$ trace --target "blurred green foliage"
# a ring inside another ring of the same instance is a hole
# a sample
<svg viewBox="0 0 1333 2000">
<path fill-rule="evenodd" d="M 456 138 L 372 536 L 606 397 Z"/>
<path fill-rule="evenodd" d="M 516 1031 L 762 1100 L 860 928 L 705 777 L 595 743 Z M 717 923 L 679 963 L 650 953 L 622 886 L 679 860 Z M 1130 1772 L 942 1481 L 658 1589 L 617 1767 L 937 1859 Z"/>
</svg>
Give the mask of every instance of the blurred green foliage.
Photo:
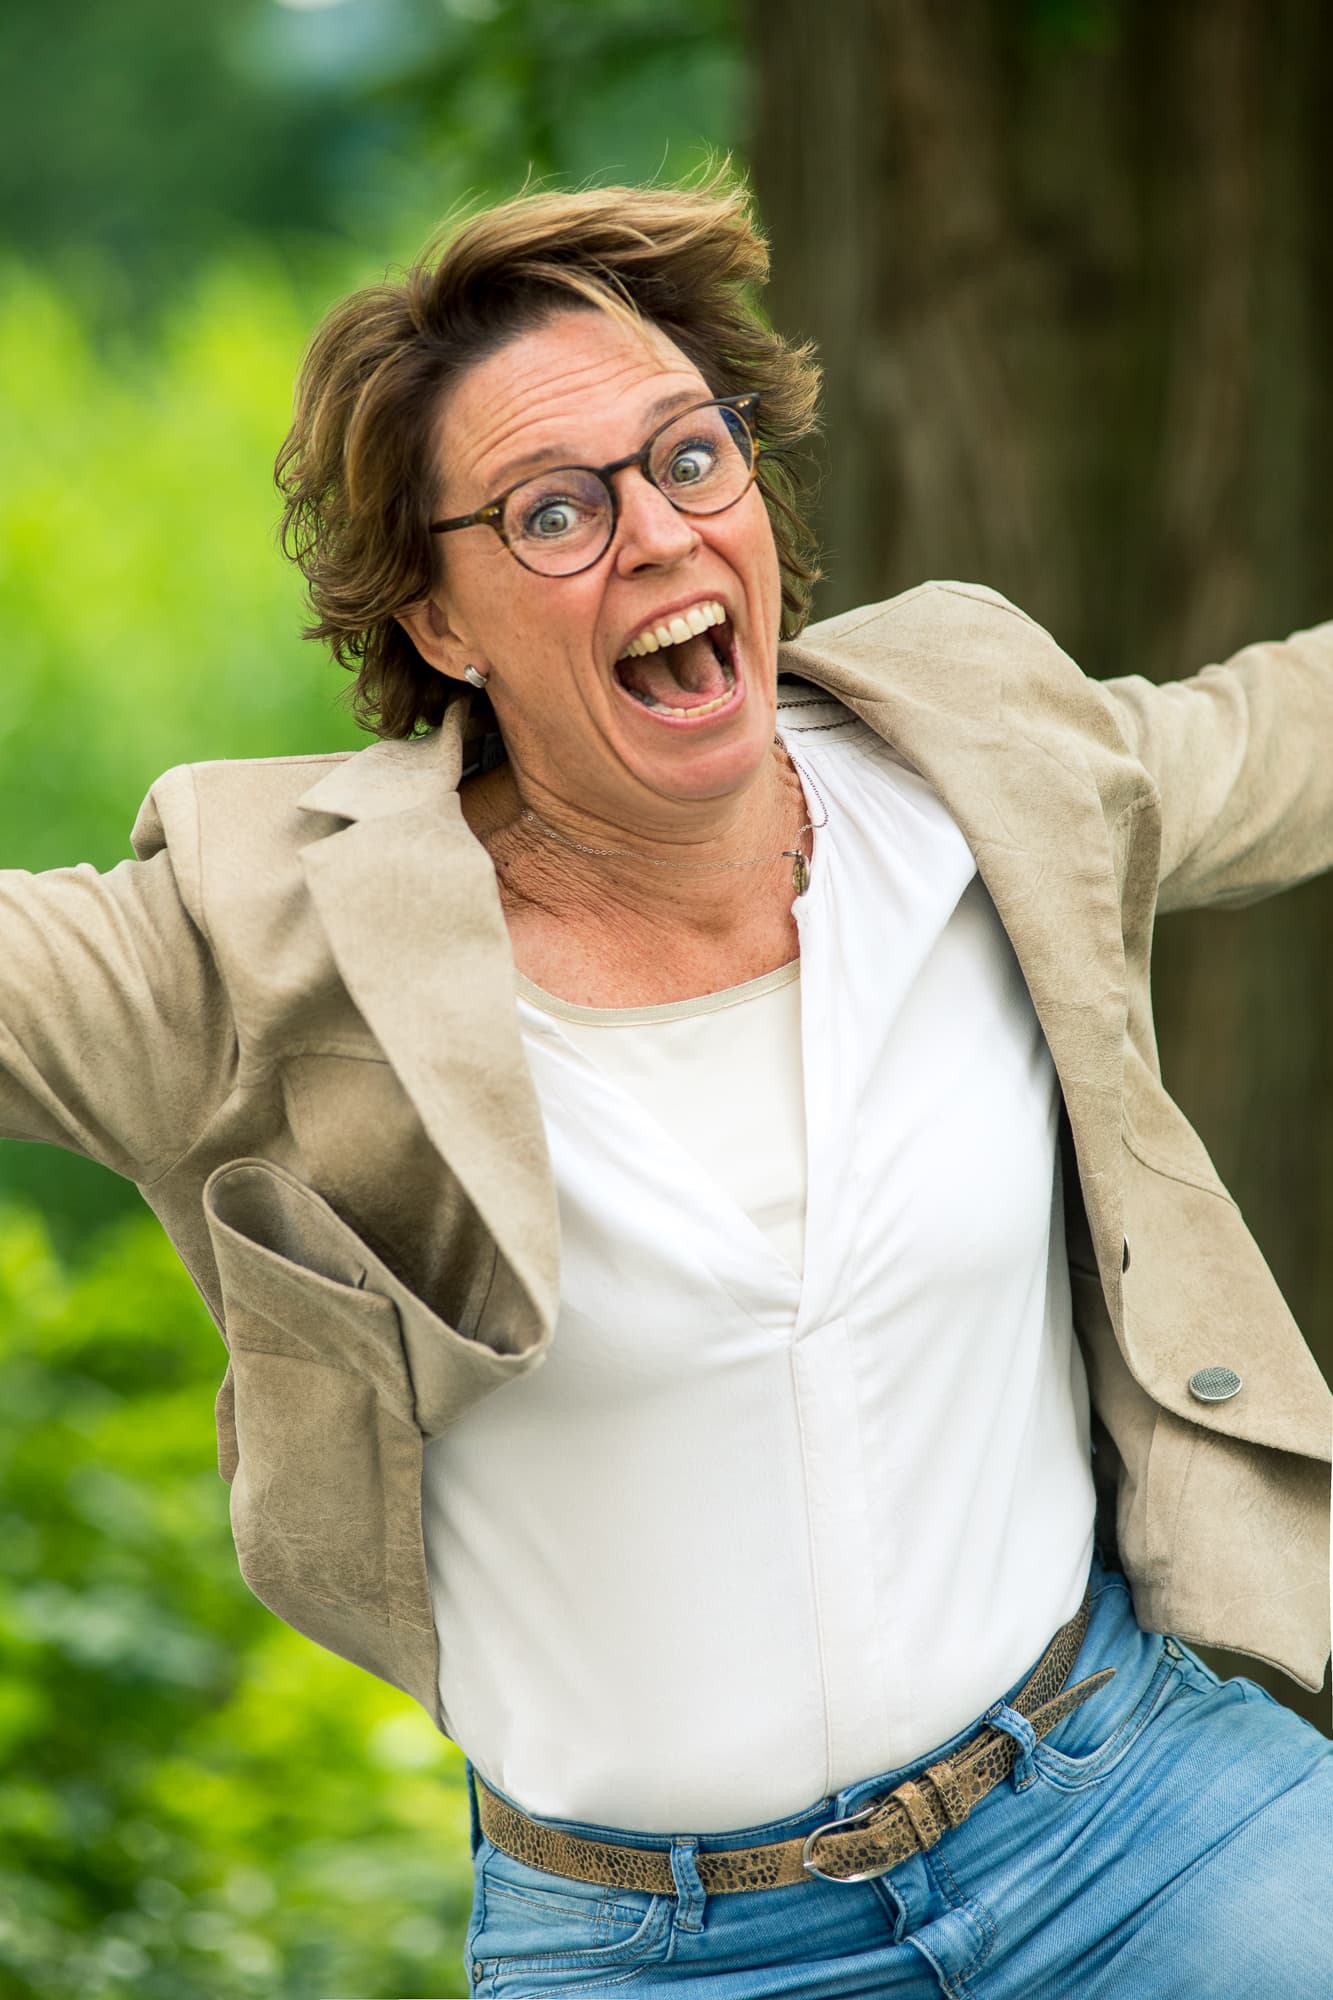
<svg viewBox="0 0 1333 2000">
<path fill-rule="evenodd" d="M 227 1525 L 225 1489 L 212 1465 L 211 1397 L 223 1360 L 218 1338 L 167 1242 L 147 1216 L 112 1231 L 77 1274 L 62 1266 L 35 1215 L 0 1214 L 0 1318 L 5 1354 L 0 1416 L 0 1768 L 0 1993 L 16 2000 L 223 2000 L 461 1992 L 461 1948 L 471 1893 L 462 1759 L 402 1697 L 284 1629 L 247 1595 L 236 1571 Z"/>
<path fill-rule="evenodd" d="M 109 356 L 98 352 L 68 305 L 43 279 L 12 267 L 0 273 L 0 379 L 26 385 L 23 405 L 10 411 L 0 442 L 0 597 L 4 610 L 6 669 L 0 741 L 8 781 L 0 791 L 0 849 L 7 863 L 38 868 L 85 859 L 106 867 L 123 855 L 138 799 L 163 767 L 189 759 L 322 748 L 360 739 L 335 713 L 340 677 L 323 654 L 301 644 L 299 580 L 277 553 L 271 463 L 289 416 L 292 377 L 308 327 L 288 285 L 258 264 L 217 268 L 175 310 L 149 353 L 121 341 Z"/>
<path fill-rule="evenodd" d="M 0 240 L 52 267 L 96 323 L 133 323 L 236 244 L 260 236 L 302 269 L 327 256 L 330 241 L 373 257 L 406 253 L 458 200 L 511 192 L 531 174 L 571 180 L 637 180 L 689 170 L 710 142 L 729 143 L 742 119 L 738 0 L 192 0 L 118 0 L 113 8 L 98 0 L 9 0 L 0 11 L 0 71 L 10 82 L 0 134 Z"/>
</svg>

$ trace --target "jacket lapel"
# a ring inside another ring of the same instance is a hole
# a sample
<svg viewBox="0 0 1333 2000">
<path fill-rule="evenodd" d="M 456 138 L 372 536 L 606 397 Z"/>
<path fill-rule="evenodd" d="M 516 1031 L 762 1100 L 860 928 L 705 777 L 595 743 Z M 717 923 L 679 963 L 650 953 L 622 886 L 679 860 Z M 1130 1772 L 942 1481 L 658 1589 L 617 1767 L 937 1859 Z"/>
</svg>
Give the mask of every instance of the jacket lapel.
<svg viewBox="0 0 1333 2000">
<path fill-rule="evenodd" d="M 1073 747 L 1079 739 L 1059 715 L 1088 693 L 1080 675 L 1029 621 L 997 642 L 995 614 L 971 621 L 952 611 L 944 630 L 926 629 L 914 591 L 870 613 L 860 611 L 813 629 L 782 652 L 781 668 L 824 687 L 851 708 L 927 778 L 961 827 L 1014 950 L 1055 1063 L 1069 1117 L 1089 1222 L 1112 1315 L 1118 1326 L 1123 1242 L 1120 1168 L 1122 1072 L 1127 996 L 1118 888 L 1097 776 Z M 1022 694 L 1022 708 L 1008 704 L 1005 682 L 1011 678 Z M 1052 691 L 1039 686 L 1043 673 L 1056 679 Z"/>
<path fill-rule="evenodd" d="M 489 858 L 463 820 L 459 799 L 465 704 L 458 703 L 435 735 L 406 742 L 381 742 L 338 765 L 302 798 L 303 808 L 351 821 L 302 849 L 306 879 L 342 979 L 410 1098 L 435 1149 L 458 1177 L 546 1331 L 554 1322 L 558 1300 L 558 1216 L 542 1120 L 524 1054 L 514 1001 L 512 953 Z"/>
</svg>

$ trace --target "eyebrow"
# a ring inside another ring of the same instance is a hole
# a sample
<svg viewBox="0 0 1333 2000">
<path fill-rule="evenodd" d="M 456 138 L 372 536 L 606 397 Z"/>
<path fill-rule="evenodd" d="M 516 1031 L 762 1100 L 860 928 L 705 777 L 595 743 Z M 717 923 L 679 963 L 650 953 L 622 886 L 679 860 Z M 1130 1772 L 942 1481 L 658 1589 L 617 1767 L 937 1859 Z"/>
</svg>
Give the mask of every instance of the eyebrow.
<svg viewBox="0 0 1333 2000">
<path fill-rule="evenodd" d="M 508 462 L 495 476 L 494 492 L 506 491 L 517 482 L 544 469 L 586 464 L 574 447 L 560 443 Z M 656 400 L 645 412 L 649 433 L 676 410 L 682 411 L 709 399 L 707 394 L 699 395 L 684 391 L 677 391 Z"/>
</svg>

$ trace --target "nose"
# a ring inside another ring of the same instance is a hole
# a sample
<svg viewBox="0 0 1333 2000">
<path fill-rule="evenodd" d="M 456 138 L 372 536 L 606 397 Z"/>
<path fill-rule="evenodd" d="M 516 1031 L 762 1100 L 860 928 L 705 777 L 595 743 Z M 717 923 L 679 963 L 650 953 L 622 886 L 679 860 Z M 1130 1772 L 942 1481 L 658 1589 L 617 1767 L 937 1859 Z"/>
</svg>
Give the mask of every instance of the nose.
<svg viewBox="0 0 1333 2000">
<path fill-rule="evenodd" d="M 670 565 L 683 561 L 697 550 L 702 540 L 694 520 L 677 510 L 638 468 L 629 468 L 621 475 L 619 516 L 615 544 L 615 564 L 619 574 L 632 574 L 641 567 Z"/>
</svg>

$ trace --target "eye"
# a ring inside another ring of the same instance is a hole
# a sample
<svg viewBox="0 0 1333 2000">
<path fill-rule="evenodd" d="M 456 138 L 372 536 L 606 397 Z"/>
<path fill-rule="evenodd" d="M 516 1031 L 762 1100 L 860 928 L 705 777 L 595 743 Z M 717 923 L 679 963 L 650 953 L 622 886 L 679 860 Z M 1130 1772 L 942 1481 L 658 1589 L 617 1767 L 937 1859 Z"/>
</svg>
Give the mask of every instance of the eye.
<svg viewBox="0 0 1333 2000">
<path fill-rule="evenodd" d="M 718 454 L 716 444 L 704 439 L 695 439 L 680 445 L 673 450 L 668 468 L 668 477 L 674 484 L 683 485 L 696 484 L 705 479 L 716 469 Z"/>
<path fill-rule="evenodd" d="M 522 523 L 522 533 L 535 539 L 556 539 L 573 531 L 580 523 L 581 511 L 573 500 L 558 496 L 548 496 L 525 510 Z"/>
</svg>

